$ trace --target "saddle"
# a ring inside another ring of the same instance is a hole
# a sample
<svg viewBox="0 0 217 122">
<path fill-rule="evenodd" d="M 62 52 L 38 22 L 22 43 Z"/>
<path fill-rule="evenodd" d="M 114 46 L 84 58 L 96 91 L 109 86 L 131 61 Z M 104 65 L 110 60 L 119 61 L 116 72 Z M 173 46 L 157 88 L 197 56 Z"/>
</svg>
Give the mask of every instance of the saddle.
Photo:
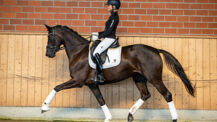
<svg viewBox="0 0 217 122">
<path fill-rule="evenodd" d="M 109 63 L 110 62 L 109 57 L 107 53 L 109 49 L 114 49 L 119 47 L 120 46 L 119 41 L 118 43 L 119 38 L 116 38 L 115 42 L 107 49 L 102 53 L 101 53 L 100 57 L 101 57 L 102 64 L 104 64 L 106 62 L 106 58 L 108 58 Z M 102 40 L 98 40 L 94 41 L 91 45 L 90 43 L 89 51 L 90 49 L 91 58 L 94 62 L 94 58 L 93 53 L 94 51 L 101 41 Z"/>
<path fill-rule="evenodd" d="M 103 66 L 103 69 L 114 67 L 120 64 L 121 60 L 121 56 L 122 46 L 120 46 L 118 42 L 118 37 L 115 42 L 106 50 L 100 55 Z M 94 58 L 93 53 L 97 46 L 101 41 L 99 40 L 97 40 L 93 42 L 92 41 L 89 47 L 89 51 L 88 58 L 89 66 L 94 69 L 96 69 L 96 64 Z"/>
</svg>

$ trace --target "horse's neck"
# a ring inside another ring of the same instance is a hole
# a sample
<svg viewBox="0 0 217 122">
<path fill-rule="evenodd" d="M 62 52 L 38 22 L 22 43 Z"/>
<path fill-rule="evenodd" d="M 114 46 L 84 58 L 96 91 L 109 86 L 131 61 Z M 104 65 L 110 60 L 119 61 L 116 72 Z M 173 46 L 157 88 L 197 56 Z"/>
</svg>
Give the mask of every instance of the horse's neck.
<svg viewBox="0 0 217 122">
<path fill-rule="evenodd" d="M 66 41 L 65 39 L 64 44 L 65 50 L 68 57 L 69 61 L 71 61 L 76 57 L 80 55 L 83 51 L 84 50 L 87 48 L 88 48 L 88 43 L 81 42 L 77 42 L 73 44 L 74 43 L 70 41 L 72 40 L 68 40 Z"/>
</svg>

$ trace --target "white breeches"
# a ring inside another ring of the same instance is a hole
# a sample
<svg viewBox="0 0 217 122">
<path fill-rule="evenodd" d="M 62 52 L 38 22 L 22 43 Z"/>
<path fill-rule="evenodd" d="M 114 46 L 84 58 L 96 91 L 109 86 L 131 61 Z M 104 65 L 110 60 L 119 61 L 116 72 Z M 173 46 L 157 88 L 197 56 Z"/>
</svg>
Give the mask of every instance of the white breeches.
<svg viewBox="0 0 217 122">
<path fill-rule="evenodd" d="M 102 53 L 108 48 L 115 42 L 115 39 L 111 38 L 105 38 L 96 48 L 93 54 L 94 55 L 97 53 L 101 54 Z"/>
</svg>

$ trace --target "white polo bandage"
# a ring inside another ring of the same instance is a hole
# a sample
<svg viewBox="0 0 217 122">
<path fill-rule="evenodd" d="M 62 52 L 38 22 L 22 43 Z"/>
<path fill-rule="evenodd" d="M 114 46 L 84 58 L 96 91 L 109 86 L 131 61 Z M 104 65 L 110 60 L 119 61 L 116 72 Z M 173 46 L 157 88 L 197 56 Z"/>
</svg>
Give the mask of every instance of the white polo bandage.
<svg viewBox="0 0 217 122">
<path fill-rule="evenodd" d="M 50 103 L 55 96 L 56 95 L 56 91 L 54 90 L 52 90 L 48 96 L 46 98 L 44 103 L 49 104 L 50 104 Z"/>
<path fill-rule="evenodd" d="M 41 108 L 41 110 L 48 111 L 49 109 L 49 104 L 43 104 Z"/>
<path fill-rule="evenodd" d="M 103 105 L 105 106 L 101 106 L 102 109 L 105 115 L 107 121 L 108 120 L 112 120 L 112 116 L 107 106 L 108 105 Z"/>
<path fill-rule="evenodd" d="M 130 109 L 129 111 L 132 115 L 135 114 L 136 111 L 143 105 L 144 101 L 141 99 L 139 99 Z"/>
<path fill-rule="evenodd" d="M 172 120 L 177 120 L 178 119 L 178 115 L 173 101 L 169 102 L 168 103 L 169 108 L 172 118 Z"/>
</svg>

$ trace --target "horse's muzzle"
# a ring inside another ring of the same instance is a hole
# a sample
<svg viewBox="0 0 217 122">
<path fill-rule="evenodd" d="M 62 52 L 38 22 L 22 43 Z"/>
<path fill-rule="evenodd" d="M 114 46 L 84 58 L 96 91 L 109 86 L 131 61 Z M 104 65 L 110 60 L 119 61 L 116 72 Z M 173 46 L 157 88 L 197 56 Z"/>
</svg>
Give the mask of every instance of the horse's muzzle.
<svg viewBox="0 0 217 122">
<path fill-rule="evenodd" d="M 52 52 L 46 52 L 46 56 L 50 58 L 51 58 L 55 57 L 55 52 L 50 53 Z"/>
<path fill-rule="evenodd" d="M 47 46 L 46 55 L 47 57 L 51 58 L 55 57 L 56 51 L 57 53 L 57 48 L 54 46 Z"/>
<path fill-rule="evenodd" d="M 46 54 L 47 57 L 52 58 L 56 56 L 54 55 L 52 55 Z"/>
<path fill-rule="evenodd" d="M 46 56 L 50 58 L 56 57 L 55 56 L 55 52 L 56 54 L 55 50 L 47 50 L 46 52 Z"/>
</svg>

